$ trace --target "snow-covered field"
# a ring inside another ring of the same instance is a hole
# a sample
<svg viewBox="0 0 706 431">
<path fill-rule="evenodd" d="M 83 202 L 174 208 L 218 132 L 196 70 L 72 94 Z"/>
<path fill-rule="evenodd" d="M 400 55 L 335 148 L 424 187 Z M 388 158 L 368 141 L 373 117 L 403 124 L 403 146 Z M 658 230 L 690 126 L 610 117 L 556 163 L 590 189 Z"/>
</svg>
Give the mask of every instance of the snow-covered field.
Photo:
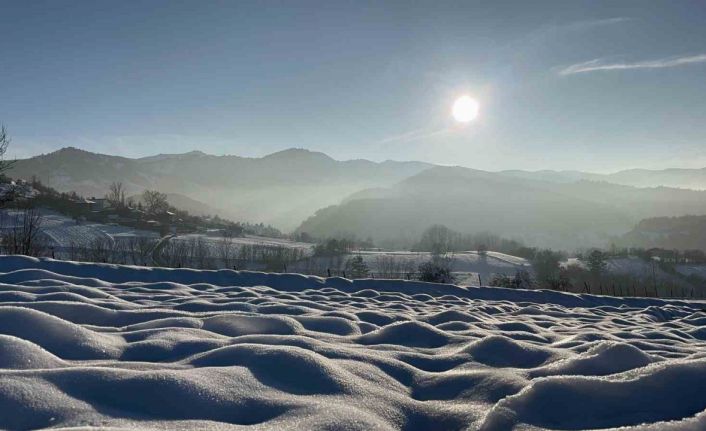
<svg viewBox="0 0 706 431">
<path fill-rule="evenodd" d="M 74 246 L 88 246 L 97 241 L 107 241 L 111 242 L 132 237 L 140 237 L 157 238 L 158 236 L 155 232 L 140 230 L 118 225 L 112 225 L 90 222 L 82 222 L 78 223 L 70 217 L 58 213 L 50 210 L 42 209 L 41 230 L 48 238 L 52 247 L 59 252 Z M 4 228 L 11 228 L 18 219 L 20 212 L 15 210 L 2 210 L 0 214 L 0 225 Z"/>
<path fill-rule="evenodd" d="M 371 275 L 377 278 L 405 278 L 405 274 L 417 273 L 419 265 L 432 259 L 432 254 L 428 252 L 394 251 L 357 251 L 347 254 L 328 256 L 313 256 L 314 244 L 282 239 L 249 235 L 225 239 L 217 234 L 212 235 L 200 233 L 176 235 L 168 240 L 171 244 L 201 242 L 206 249 L 213 269 L 226 267 L 221 258 L 224 240 L 232 247 L 232 254 L 237 256 L 240 249 L 246 246 L 292 249 L 301 250 L 301 258 L 294 262 L 287 263 L 287 271 L 309 274 L 324 275 L 329 269 L 334 274 L 342 274 L 346 269 L 346 262 L 357 255 L 362 257 Z M 490 251 L 482 255 L 474 251 L 466 251 L 446 254 L 450 267 L 459 283 L 465 285 L 478 285 L 480 280 L 487 284 L 495 274 L 514 276 L 518 270 L 532 272 L 531 264 L 525 259 L 510 255 Z M 247 262 L 239 261 L 237 267 L 254 270 L 263 270 L 265 265 L 261 262 Z"/>
<path fill-rule="evenodd" d="M 300 248 L 309 251 L 314 245 L 310 243 L 299 242 L 286 239 L 265 237 L 253 235 L 245 235 L 242 237 L 234 237 L 226 239 L 235 246 L 241 246 L 245 245 L 256 246 L 282 247 L 289 248 Z M 209 247 L 218 248 L 218 244 L 224 240 L 223 237 L 217 234 L 207 234 L 196 233 L 194 234 L 184 234 L 176 236 L 171 240 L 176 241 L 184 241 L 201 240 L 214 244 Z M 215 251 L 213 255 L 218 255 Z"/>
<path fill-rule="evenodd" d="M 689 296 L 693 290 L 695 297 L 702 297 L 706 292 L 706 286 L 698 283 L 692 284 L 681 276 L 697 275 L 706 278 L 706 265 L 695 265 L 680 264 L 674 266 L 675 273 L 669 273 L 662 269 L 657 262 L 646 261 L 638 257 L 620 257 L 608 259 L 606 263 L 606 270 L 610 275 L 626 276 L 638 281 L 637 285 L 648 286 L 651 290 L 655 284 L 660 295 L 667 296 Z M 583 262 L 576 258 L 571 258 L 563 263 L 565 267 L 569 265 L 577 265 L 587 268 Z"/>
<path fill-rule="evenodd" d="M 405 278 L 404 273 L 417 273 L 419 265 L 432 259 L 432 254 L 428 252 L 390 251 L 361 251 L 346 255 L 313 257 L 290 265 L 288 269 L 295 272 L 314 273 L 324 274 L 328 268 L 340 272 L 345 269 L 346 263 L 352 256 L 361 256 L 369 269 L 370 273 L 376 277 L 383 278 Z M 525 259 L 501 253 L 490 251 L 483 255 L 473 251 L 448 253 L 449 266 L 456 278 L 457 282 L 463 285 L 479 285 L 479 276 L 483 284 L 487 284 L 495 274 L 514 276 L 518 270 L 532 272 L 531 264 Z"/>
<path fill-rule="evenodd" d="M 0 428 L 128 427 L 144 429 L 461 430 L 611 429 L 623 426 L 644 430 L 706 430 L 706 317 L 705 302 L 606 297 L 492 288 L 468 288 L 403 281 L 326 279 L 290 274 L 156 269 L 66 262 L 12 256 L 0 258 Z"/>
</svg>

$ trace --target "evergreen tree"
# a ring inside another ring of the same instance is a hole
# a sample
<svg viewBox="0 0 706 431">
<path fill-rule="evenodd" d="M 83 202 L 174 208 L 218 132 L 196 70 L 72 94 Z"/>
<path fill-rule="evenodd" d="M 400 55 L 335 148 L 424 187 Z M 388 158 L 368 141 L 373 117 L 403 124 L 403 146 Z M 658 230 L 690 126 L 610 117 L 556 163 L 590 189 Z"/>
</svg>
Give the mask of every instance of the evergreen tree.
<svg viewBox="0 0 706 431">
<path fill-rule="evenodd" d="M 586 263 L 590 271 L 594 276 L 598 278 L 605 271 L 607 266 L 605 254 L 599 250 L 593 250 L 586 259 Z"/>
<path fill-rule="evenodd" d="M 349 272 L 350 278 L 366 278 L 369 274 L 369 267 L 360 255 L 358 255 L 349 259 L 346 264 L 346 267 Z"/>
</svg>

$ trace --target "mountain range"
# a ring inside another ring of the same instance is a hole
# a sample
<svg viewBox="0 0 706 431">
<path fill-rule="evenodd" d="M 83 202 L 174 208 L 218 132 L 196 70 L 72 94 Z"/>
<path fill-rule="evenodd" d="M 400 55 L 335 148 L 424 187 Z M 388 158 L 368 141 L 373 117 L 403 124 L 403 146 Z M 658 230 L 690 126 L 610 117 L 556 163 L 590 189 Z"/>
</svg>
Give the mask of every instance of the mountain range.
<svg viewBox="0 0 706 431">
<path fill-rule="evenodd" d="M 621 243 L 646 248 L 656 247 L 671 250 L 675 249 L 682 250 L 699 250 L 706 251 L 706 215 L 699 216 L 663 217 L 649 218 L 641 221 L 629 232 L 621 238 Z"/>
<path fill-rule="evenodd" d="M 615 184 L 639 187 L 666 187 L 699 190 L 706 190 L 706 168 L 693 169 L 673 168 L 659 170 L 641 169 L 629 169 L 607 174 L 601 174 L 578 171 L 564 171 L 546 170 L 534 171 L 512 170 L 501 171 L 500 174 L 521 178 L 559 182 L 573 182 L 581 180 L 602 181 Z"/>
<path fill-rule="evenodd" d="M 366 188 L 389 186 L 432 166 L 426 163 L 388 161 L 380 163 L 363 160 L 337 161 L 324 154 L 301 149 L 289 149 L 259 158 L 209 155 L 199 151 L 182 154 L 167 154 L 135 159 L 95 153 L 69 147 L 51 153 L 17 161 L 8 175 L 15 178 L 29 179 L 33 176 L 60 191 L 74 191 L 85 196 L 104 196 L 112 182 L 119 181 L 123 183 L 128 195 L 140 193 L 146 189 L 155 189 L 165 193 L 183 195 L 219 212 L 221 216 L 243 221 L 262 222 L 287 230 L 293 229 L 317 209 L 337 203 L 350 194 Z"/>
<path fill-rule="evenodd" d="M 93 153 L 70 147 L 52 153 L 17 161 L 9 175 L 16 178 L 38 177 L 41 181 L 61 191 L 75 191 L 86 196 L 103 196 L 113 181 L 122 181 L 129 194 L 137 194 L 146 189 L 156 189 L 169 194 L 173 204 L 180 202 L 194 213 L 215 213 L 231 219 L 272 224 L 284 230 L 296 230 L 320 237 L 347 234 L 379 241 L 414 241 L 430 224 L 441 223 L 461 232 L 487 231 L 523 240 L 529 244 L 565 248 L 600 245 L 630 230 L 643 218 L 706 213 L 706 169 L 627 170 L 609 174 L 596 174 L 577 171 L 510 171 L 492 172 L 467 168 L 438 166 L 426 163 L 389 161 L 378 163 L 365 160 L 338 161 L 322 153 L 299 149 L 289 149 L 258 158 L 210 155 L 197 151 L 181 154 L 164 154 L 136 159 Z"/>
<path fill-rule="evenodd" d="M 433 167 L 410 177 L 389 188 L 378 188 L 358 192 L 338 205 L 322 209 L 301 224 L 299 231 L 320 237 L 350 235 L 366 238 L 370 237 L 380 244 L 409 241 L 400 245 L 408 246 L 431 224 L 440 223 L 460 232 L 475 233 L 485 231 L 520 240 L 532 245 L 565 249 L 599 246 L 604 246 L 633 227 L 639 220 L 649 217 L 706 214 L 706 191 L 662 187 L 640 188 L 596 181 L 553 182 L 457 167 Z"/>
</svg>

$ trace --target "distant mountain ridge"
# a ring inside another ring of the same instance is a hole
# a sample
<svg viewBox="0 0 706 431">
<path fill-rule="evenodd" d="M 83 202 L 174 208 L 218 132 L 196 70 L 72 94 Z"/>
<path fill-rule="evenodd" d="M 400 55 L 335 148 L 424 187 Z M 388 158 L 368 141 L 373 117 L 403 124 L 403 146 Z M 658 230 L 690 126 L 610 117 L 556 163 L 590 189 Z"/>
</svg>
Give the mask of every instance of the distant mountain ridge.
<svg viewBox="0 0 706 431">
<path fill-rule="evenodd" d="M 33 176 L 61 191 L 76 191 L 86 196 L 104 196 L 113 180 L 123 182 L 129 195 L 139 194 L 145 189 L 156 189 L 168 194 L 196 213 L 214 213 L 237 220 L 268 223 L 284 230 L 307 230 L 314 234 L 325 235 L 347 232 L 362 236 L 416 238 L 420 230 L 433 223 L 445 223 L 462 232 L 489 230 L 524 238 L 530 243 L 559 246 L 574 243 L 592 244 L 627 232 L 642 218 L 706 213 L 705 196 L 696 191 L 662 187 L 668 185 L 699 184 L 706 169 L 629 170 L 606 175 L 572 171 L 508 171 L 494 172 L 458 167 L 444 167 L 421 162 L 351 160 L 338 161 L 323 153 L 296 148 L 276 152 L 263 157 L 217 156 L 195 151 L 179 154 L 163 154 L 135 159 L 95 153 L 70 147 L 51 153 L 18 161 L 8 175 L 29 180 Z M 661 187 L 636 188 L 631 185 L 648 183 Z"/>
<path fill-rule="evenodd" d="M 551 182 L 458 167 L 432 167 L 406 179 L 391 187 L 360 191 L 348 197 L 342 204 L 322 209 L 303 223 L 297 230 L 319 237 L 342 235 L 354 235 L 361 238 L 371 238 L 379 244 L 391 244 L 395 241 L 409 241 L 403 246 L 409 246 L 431 224 L 443 224 L 456 231 L 468 233 L 489 232 L 512 238 L 520 239 L 531 245 L 568 249 L 606 245 L 632 228 L 637 221 L 646 217 L 706 214 L 706 192 L 662 187 L 652 188 L 639 188 L 598 181 Z"/>
<path fill-rule="evenodd" d="M 658 217 L 641 220 L 633 229 L 621 238 L 621 245 L 649 248 L 657 247 L 666 249 L 691 250 L 699 250 L 706 251 L 706 215 L 687 215 L 679 217 Z"/>
<path fill-rule="evenodd" d="M 197 151 L 180 154 L 164 154 L 136 159 L 95 153 L 70 147 L 51 153 L 17 161 L 9 175 L 18 178 L 29 179 L 34 176 L 60 191 L 75 191 L 86 196 L 103 196 L 113 181 L 123 181 L 128 194 L 139 194 L 145 189 L 156 189 L 163 192 L 182 195 L 223 211 L 221 215 L 239 220 L 270 223 L 283 229 L 292 229 L 317 209 L 336 203 L 348 195 L 362 189 L 392 185 L 433 165 L 420 162 L 386 162 L 378 163 L 365 160 L 337 161 L 322 153 L 299 149 L 289 149 L 258 158 L 234 156 L 216 156 Z"/>
<path fill-rule="evenodd" d="M 573 182 L 582 180 L 601 181 L 616 184 L 638 187 L 666 187 L 699 190 L 706 190 L 706 168 L 689 169 L 685 168 L 668 168 L 660 170 L 640 169 L 630 169 L 608 174 L 600 174 L 578 171 L 560 171 L 546 170 L 534 171 L 512 170 L 500 171 L 501 174 L 520 178 L 558 182 Z"/>
</svg>

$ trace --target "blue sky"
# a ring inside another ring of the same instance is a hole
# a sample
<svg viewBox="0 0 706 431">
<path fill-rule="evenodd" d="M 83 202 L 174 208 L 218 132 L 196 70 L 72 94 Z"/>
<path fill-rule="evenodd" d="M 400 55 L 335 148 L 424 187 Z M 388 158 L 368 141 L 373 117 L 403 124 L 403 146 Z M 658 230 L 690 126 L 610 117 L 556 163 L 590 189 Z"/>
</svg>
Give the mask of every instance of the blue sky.
<svg viewBox="0 0 706 431">
<path fill-rule="evenodd" d="M 706 5 L 701 1 L 413 2 L 123 1 L 0 1 L 0 121 L 11 131 L 13 156 L 26 157 L 70 145 L 94 151 L 133 157 L 198 149 L 209 153 L 258 156 L 294 146 L 325 152 L 336 158 L 418 160 L 488 169 L 577 169 L 602 172 L 634 167 L 705 167 L 706 159 Z M 473 95 L 480 103 L 480 116 L 468 126 L 461 127 L 449 116 L 453 100 L 463 94 Z"/>
</svg>

